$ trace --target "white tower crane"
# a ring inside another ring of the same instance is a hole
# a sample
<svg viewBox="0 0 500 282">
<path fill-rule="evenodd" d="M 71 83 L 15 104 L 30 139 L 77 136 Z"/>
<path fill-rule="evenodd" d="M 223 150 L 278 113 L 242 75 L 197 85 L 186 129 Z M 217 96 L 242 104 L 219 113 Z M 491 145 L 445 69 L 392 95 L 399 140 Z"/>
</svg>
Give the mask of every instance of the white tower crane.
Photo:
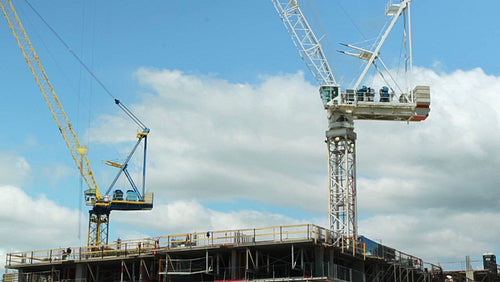
<svg viewBox="0 0 500 282">
<path fill-rule="evenodd" d="M 366 61 L 366 65 L 353 88 L 343 90 L 335 80 L 320 43 L 303 14 L 296 0 L 272 0 L 275 7 L 281 18 L 302 58 L 320 86 L 320 96 L 327 114 L 329 124 L 326 133 L 326 140 L 328 152 L 329 226 L 337 243 L 342 238 L 357 238 L 356 160 L 355 144 L 357 136 L 354 130 L 354 120 L 422 121 L 426 119 L 430 110 L 430 88 L 426 86 L 416 86 L 413 90 L 411 84 L 412 61 L 411 46 L 410 5 L 413 0 L 402 0 L 397 3 L 389 2 L 386 11 L 386 15 L 391 18 L 390 23 L 384 31 L 373 50 L 368 50 L 347 44 L 341 44 L 354 50 L 350 52 L 344 51 L 340 52 Z M 380 57 L 380 50 L 397 21 L 404 14 L 405 46 L 406 54 L 405 67 L 410 83 L 406 88 L 400 86 Z M 382 88 L 377 95 L 372 87 L 359 88 L 372 64 L 388 86 Z M 380 69 L 377 63 L 383 66 L 384 72 Z"/>
</svg>

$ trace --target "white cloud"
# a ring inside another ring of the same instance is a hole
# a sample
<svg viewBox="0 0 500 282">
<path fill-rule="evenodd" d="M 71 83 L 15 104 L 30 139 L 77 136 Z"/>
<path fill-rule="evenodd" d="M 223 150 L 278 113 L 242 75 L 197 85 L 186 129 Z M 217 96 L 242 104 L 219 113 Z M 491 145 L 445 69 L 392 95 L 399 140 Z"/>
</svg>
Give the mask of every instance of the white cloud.
<svg viewBox="0 0 500 282">
<path fill-rule="evenodd" d="M 0 238 L 2 243 L 0 245 L 0 260 L 5 262 L 5 254 L 10 252 L 39 250 L 80 245 L 84 240 L 78 240 L 78 218 L 81 216 L 79 212 L 65 207 L 60 206 L 46 197 L 42 196 L 36 198 L 28 194 L 18 187 L 5 185 L 0 187 L 0 193 L 3 203 L 0 207 Z M 3 263 L 0 268 L 2 273 Z"/>
<path fill-rule="evenodd" d="M 500 78 L 486 74 L 480 69 L 439 74 L 427 69 L 417 69 L 416 82 L 431 86 L 431 113 L 426 121 L 416 124 L 365 122 L 357 124 L 358 138 L 358 201 L 360 212 L 368 217 L 360 222 L 360 228 L 366 235 L 384 239 L 387 243 L 420 256 L 438 260 L 449 258 L 462 259 L 467 255 L 479 255 L 488 251 L 499 252 L 500 247 L 489 233 L 500 231 L 495 219 L 500 215 L 500 195 L 497 171 L 500 166 L 500 111 L 500 102 L 497 98 L 500 87 Z"/>
<path fill-rule="evenodd" d="M 361 232 L 371 238 L 381 240 L 384 245 L 390 246 L 406 253 L 418 256 L 435 264 L 444 262 L 464 260 L 466 254 L 479 259 L 483 253 L 498 251 L 498 241 L 495 234 L 500 233 L 500 224 L 497 219 L 500 213 L 474 212 L 452 212 L 446 208 L 439 209 L 428 209 L 411 212 L 403 211 L 398 213 L 384 214 L 378 214 L 360 221 Z"/>
<path fill-rule="evenodd" d="M 132 107 L 150 127 L 148 181 L 149 186 L 156 194 L 158 199 L 181 200 L 228 200 L 238 196 L 274 204 L 294 206 L 298 205 L 307 210 L 317 211 L 324 210 L 327 204 L 325 196 L 318 199 L 317 194 L 325 192 L 326 179 L 323 165 L 326 161 L 323 146 L 325 118 L 318 97 L 311 97 L 311 93 L 317 93 L 317 88 L 304 81 L 303 73 L 267 78 L 259 85 L 232 84 L 226 81 L 209 77 L 199 77 L 168 70 L 141 69 L 135 74 L 140 83 L 152 93 L 142 93 L 143 102 Z M 116 118 L 106 117 L 94 136 L 100 142 L 122 142 L 112 137 L 120 134 L 107 130 L 111 128 L 126 128 L 125 125 L 110 126 L 108 122 L 119 122 Z M 315 204 L 318 200 L 324 203 L 322 209 Z M 308 166 L 308 172 L 303 171 Z"/>
<path fill-rule="evenodd" d="M 2 151 L 0 154 L 0 185 L 19 185 L 23 183 L 29 182 L 31 177 L 30 175 L 31 171 L 31 167 L 25 158 L 12 153 Z"/>
<path fill-rule="evenodd" d="M 210 77 L 200 77 L 184 74 L 178 71 L 142 69 L 135 73 L 139 81 L 150 92 L 143 94 L 143 103 L 134 107 L 139 113 L 147 113 L 146 119 L 153 130 L 150 141 L 152 155 L 148 181 L 159 197 L 181 201 L 226 200 L 240 197 L 280 206 L 297 206 L 307 210 L 326 214 L 326 155 L 323 141 L 326 119 L 319 100 L 316 87 L 304 81 L 302 74 L 265 77 L 260 85 L 241 85 Z M 463 252 L 484 252 L 483 248 L 499 248 L 488 243 L 468 244 L 469 248 L 458 248 L 457 245 L 466 244 L 473 238 L 471 229 L 456 228 L 456 219 L 444 216 L 448 213 L 460 216 L 477 215 L 480 219 L 484 213 L 497 213 L 499 202 L 498 180 L 495 173 L 500 161 L 498 154 L 500 136 L 497 91 L 500 87 L 500 77 L 487 75 L 480 69 L 448 73 L 437 73 L 428 69 L 416 68 L 415 81 L 419 84 L 430 85 L 432 94 L 431 115 L 425 122 L 412 124 L 385 122 L 357 122 L 358 142 L 358 180 L 359 210 L 365 219 L 359 223 L 369 237 L 379 222 L 382 227 L 380 236 L 407 250 L 414 250 L 424 257 L 420 250 L 429 250 L 429 257 L 438 252 L 442 255 L 456 256 Z M 421 231 L 418 226 L 427 221 L 428 232 Z M 200 226 L 208 226 L 209 219 L 202 216 Z M 447 244 L 446 235 L 460 239 Z M 393 238 L 408 238 L 401 244 Z M 433 239 L 443 242 L 437 246 L 431 243 Z M 397 228 L 390 228 L 391 219 Z M 433 246 L 432 251 L 424 246 Z M 208 217 L 211 212 L 203 211 Z"/>
<path fill-rule="evenodd" d="M 48 247 L 53 247 L 62 244 L 74 241 L 74 237 L 78 231 L 78 223 L 79 212 L 65 207 L 60 206 L 43 195 L 37 198 L 29 195 L 20 188 L 13 186 L 0 186 L 0 192 L 4 203 L 0 207 L 0 222 L 2 222 L 0 229 L 0 234 L 4 234 L 4 242 L 9 242 L 9 247 L 13 249 L 23 249 L 38 246 L 43 243 Z"/>
<path fill-rule="evenodd" d="M 327 215 L 326 149 L 323 140 L 327 123 L 316 88 L 304 80 L 302 73 L 263 78 L 259 85 L 235 84 L 212 77 L 202 77 L 169 70 L 140 69 L 135 75 L 143 87 L 140 103 L 130 106 L 152 129 L 149 140 L 148 186 L 155 194 L 156 204 L 152 212 L 112 213 L 112 223 L 123 236 L 163 235 L 196 231 L 292 224 L 308 219 L 283 212 L 271 212 L 259 208 L 235 208 L 217 210 L 207 207 L 205 203 L 226 202 L 241 199 L 276 207 L 311 211 L 317 222 L 318 214 Z M 500 229 L 495 220 L 499 215 L 500 196 L 497 169 L 500 164 L 499 101 L 496 97 L 500 88 L 500 77 L 487 75 L 480 69 L 442 73 L 417 68 L 415 81 L 432 86 L 431 114 L 425 122 L 411 124 L 388 122 L 357 122 L 358 202 L 360 215 L 359 227 L 362 234 L 408 253 L 436 262 L 443 259 L 477 255 L 487 251 L 500 252 L 500 247 L 493 237 Z M 12 198 L 2 210 L 2 222 L 9 224 L 15 220 L 32 232 L 16 236 L 16 246 L 31 247 L 22 244 L 38 233 L 41 240 L 31 244 L 37 247 L 57 244 L 54 238 L 70 239 L 74 224 L 63 219 L 76 217 L 77 212 L 61 207 L 43 197 L 35 198 L 12 186 L 3 186 L 4 192 L 18 199 L 17 203 L 26 203 L 24 211 Z M 103 123 L 93 130 L 94 144 L 98 142 L 129 146 L 135 131 L 124 118 L 110 115 L 100 118 Z M 21 165 L 22 176 L 29 176 L 29 166 Z M 2 163 L 23 158 L 13 157 L 0 163 L 11 170 Z M 128 136 L 120 140 L 115 136 Z"/>
<path fill-rule="evenodd" d="M 310 223 L 280 214 L 247 209 L 238 209 L 226 211 L 219 211 L 203 206 L 201 203 L 193 201 L 176 201 L 166 205 L 156 205 L 152 211 L 144 212 L 118 212 L 113 214 L 113 224 L 124 224 L 127 226 L 135 226 L 141 229 L 152 230 L 153 233 L 147 237 L 158 235 L 181 234 L 185 233 L 215 230 L 232 230 L 236 229 L 265 227 L 306 223 Z M 124 236 L 131 239 L 136 233 Z M 125 235 L 131 231 L 122 230 Z"/>
<path fill-rule="evenodd" d="M 458 71 L 451 74 L 438 74 L 424 69 L 418 71 L 417 81 L 426 81 L 431 87 L 432 104 L 429 119 L 418 124 L 407 125 L 400 123 L 358 123 L 358 155 L 358 170 L 361 176 L 359 181 L 360 207 L 376 208 L 377 202 L 368 200 L 378 196 L 381 201 L 378 209 L 395 211 L 403 207 L 424 208 L 438 208 L 444 206 L 454 209 L 474 211 L 479 210 L 493 211 L 498 210 L 500 192 L 496 187 L 500 186 L 500 181 L 496 176 L 500 161 L 499 151 L 500 129 L 499 123 L 500 119 L 500 102 L 496 97 L 500 84 L 500 78 L 486 75 L 482 70 Z M 395 201 L 392 205 L 383 205 L 384 200 Z"/>
</svg>

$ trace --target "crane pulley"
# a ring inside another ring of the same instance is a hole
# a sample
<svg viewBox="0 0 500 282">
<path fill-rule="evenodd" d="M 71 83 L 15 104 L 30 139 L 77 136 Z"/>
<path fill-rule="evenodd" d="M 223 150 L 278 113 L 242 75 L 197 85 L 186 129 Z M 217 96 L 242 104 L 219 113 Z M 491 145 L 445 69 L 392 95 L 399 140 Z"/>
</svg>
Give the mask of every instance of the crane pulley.
<svg viewBox="0 0 500 282">
<path fill-rule="evenodd" d="M 150 130 L 136 115 L 116 98 L 115 103 L 142 129 L 137 135 L 138 140 L 130 153 L 122 164 L 107 162 L 120 170 L 105 193 L 101 194 L 87 156 L 88 147 L 82 146 L 45 71 L 39 58 L 14 8 L 11 0 L 0 0 L 0 7 L 30 69 L 66 144 L 77 167 L 88 186 L 85 192 L 85 199 L 87 204 L 93 207 L 89 212 L 89 222 L 88 245 L 98 246 L 108 243 L 109 215 L 112 210 L 148 210 L 153 208 L 153 193 L 145 191 L 147 137 Z M 144 143 L 142 181 L 142 191 L 139 190 L 127 169 L 131 157 L 142 142 Z M 110 199 L 110 194 L 117 180 L 123 172 L 126 176 L 132 188 L 128 191 L 125 198 L 122 190 L 116 189 Z M 94 78 L 109 92 L 95 76 L 91 73 Z"/>
</svg>

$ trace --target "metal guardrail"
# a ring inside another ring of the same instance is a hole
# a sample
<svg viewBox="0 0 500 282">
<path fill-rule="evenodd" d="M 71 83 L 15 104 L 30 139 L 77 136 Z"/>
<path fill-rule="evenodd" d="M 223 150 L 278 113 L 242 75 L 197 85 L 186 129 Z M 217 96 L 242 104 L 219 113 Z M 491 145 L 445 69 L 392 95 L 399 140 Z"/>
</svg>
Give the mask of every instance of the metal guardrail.
<svg viewBox="0 0 500 282">
<path fill-rule="evenodd" d="M 308 241 L 330 245 L 335 242 L 335 246 L 340 248 L 341 252 L 354 256 L 375 257 L 406 266 L 430 271 L 442 271 L 441 267 L 425 262 L 421 259 L 382 245 L 379 252 L 367 251 L 367 244 L 361 241 L 346 237 L 334 238 L 329 230 L 313 224 L 278 226 L 271 227 L 190 233 L 164 236 L 134 240 L 117 240 L 115 244 L 111 244 L 99 246 L 75 247 L 65 249 L 61 248 L 46 250 L 8 253 L 6 257 L 6 268 L 13 268 L 24 265 L 47 264 L 68 261 L 87 261 L 107 259 L 113 259 L 117 257 L 123 257 L 145 255 L 154 255 L 157 251 L 225 246 L 251 245 L 262 243 L 274 243 L 301 241 Z"/>
<path fill-rule="evenodd" d="M 61 262 L 70 260 L 77 261 L 84 261 L 99 260 L 124 256 L 154 254 L 160 250 L 165 250 L 187 248 L 203 248 L 213 246 L 224 246 L 279 242 L 288 242 L 309 240 L 318 243 L 328 243 L 332 240 L 330 231 L 326 229 L 313 224 L 305 224 L 301 225 L 295 225 L 233 230 L 198 232 L 164 236 L 135 240 L 119 240 L 114 244 L 98 246 L 76 247 L 34 251 L 8 253 L 6 257 L 6 268 L 28 264 L 47 264 Z M 342 240 L 350 243 L 343 244 L 342 248 L 349 252 L 364 255 L 364 248 L 356 247 L 363 243 L 353 240 Z M 354 245 L 348 245 L 354 242 Z"/>
<path fill-rule="evenodd" d="M 395 249 L 379 244 L 378 243 L 378 248 L 370 250 L 366 252 L 366 256 L 371 257 L 382 259 L 390 263 L 395 263 L 401 266 L 410 268 L 419 269 L 425 272 L 431 272 L 442 273 L 442 268 L 439 266 L 431 263 L 425 262 L 420 258 L 413 256 Z"/>
</svg>

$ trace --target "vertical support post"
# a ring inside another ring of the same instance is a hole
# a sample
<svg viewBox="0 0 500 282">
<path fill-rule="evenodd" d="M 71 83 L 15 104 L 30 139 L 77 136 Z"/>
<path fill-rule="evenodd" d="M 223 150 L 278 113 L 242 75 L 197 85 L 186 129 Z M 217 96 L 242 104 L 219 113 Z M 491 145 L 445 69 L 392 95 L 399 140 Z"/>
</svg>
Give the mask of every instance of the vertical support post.
<svg viewBox="0 0 500 282">
<path fill-rule="evenodd" d="M 268 253 L 267 258 L 267 264 L 266 269 L 268 274 L 270 271 L 270 256 Z"/>
<path fill-rule="evenodd" d="M 158 282 L 161 282 L 161 278 L 162 274 L 159 273 L 162 273 L 162 261 L 161 256 L 158 262 Z M 166 274 L 165 275 L 166 277 Z"/>
<path fill-rule="evenodd" d="M 246 248 L 245 255 L 245 275 L 246 277 L 246 273 L 249 269 L 249 250 L 250 249 Z"/>
<path fill-rule="evenodd" d="M 208 250 L 206 250 L 206 261 L 205 268 L 206 266 L 205 270 L 207 274 L 209 271 L 209 257 Z"/>
<path fill-rule="evenodd" d="M 144 144 L 143 161 L 143 171 L 142 188 L 142 200 L 144 201 L 145 194 L 145 190 L 146 172 L 146 165 L 147 147 L 147 135 L 145 135 L 144 138 Z"/>
<path fill-rule="evenodd" d="M 132 266 L 132 280 L 131 278 L 132 282 L 135 282 L 135 261 L 133 261 Z"/>
<path fill-rule="evenodd" d="M 218 252 L 216 255 L 216 274 L 217 276 L 220 275 L 220 256 Z"/>
<path fill-rule="evenodd" d="M 258 271 L 259 267 L 259 252 L 257 248 L 255 252 L 256 254 L 256 258 L 255 267 Z"/>
<path fill-rule="evenodd" d="M 301 269 L 302 269 L 304 274 L 305 274 L 305 270 L 304 259 L 304 249 L 302 248 L 300 249 L 301 263 Z"/>
<path fill-rule="evenodd" d="M 232 254 L 232 262 L 233 270 L 231 279 L 236 279 L 237 277 L 237 254 L 238 256 L 236 249 L 233 249 Z"/>
</svg>

